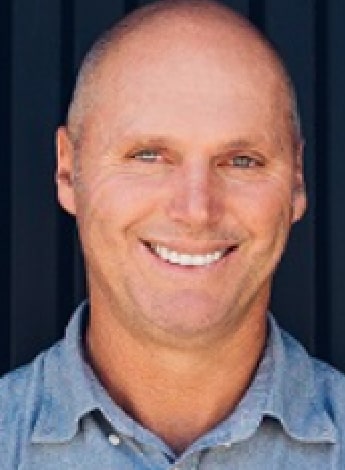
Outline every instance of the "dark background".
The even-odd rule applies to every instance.
[[[0,200],[1,294],[0,372],[4,372],[31,359],[36,353],[62,335],[64,327],[74,307],[84,295],[83,269],[77,243],[74,222],[58,208],[53,181],[54,163],[54,130],[63,120],[78,65],[84,53],[98,34],[114,20],[143,2],[106,0],[0,0],[1,63],[0,84],[1,196]],[[285,60],[297,87],[306,142],[305,166],[309,198],[309,209],[306,218],[294,228],[288,250],[278,271],[272,303],[272,308],[281,324],[302,341],[312,354],[324,359],[345,371],[345,312],[343,297],[345,290],[345,38],[345,2],[341,0],[230,0],[226,2],[250,17],[275,43]]]

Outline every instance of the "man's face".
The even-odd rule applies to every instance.
[[[128,329],[154,335],[160,333],[182,337],[226,331],[238,323],[245,314],[256,309],[265,310],[269,294],[272,274],[284,248],[291,223],[302,215],[305,205],[301,169],[298,156],[294,156],[290,129],[287,118],[287,105],[276,73],[267,65],[258,63],[254,53],[238,54],[229,51],[228,46],[202,46],[195,41],[184,42],[184,47],[168,48],[158,42],[154,45],[146,36],[139,41],[133,40],[124,53],[111,54],[103,66],[98,86],[100,97],[86,122],[80,149],[78,153],[76,182],[73,188],[60,187],[60,200],[67,209],[76,214],[87,267],[91,299],[95,306],[111,312],[111,318]],[[72,192],[73,203],[65,203],[64,193]]]

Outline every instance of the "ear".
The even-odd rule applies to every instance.
[[[306,210],[307,205],[307,201],[305,185],[303,165],[303,157],[304,143],[302,140],[298,143],[294,159],[293,190],[292,211],[292,219],[293,223],[294,223],[301,219],[304,214]]]
[[[56,181],[58,199],[61,206],[68,212],[74,216],[76,211],[75,204],[75,199],[73,179],[74,179],[74,147],[72,142],[65,127],[59,127],[56,133],[56,162],[55,183]]]

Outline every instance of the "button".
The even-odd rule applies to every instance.
[[[120,440],[119,436],[118,436],[115,434],[109,434],[108,439],[111,444],[115,446],[119,445],[120,444]]]

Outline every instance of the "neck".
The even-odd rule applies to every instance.
[[[93,310],[91,304],[91,316],[89,329],[87,333],[87,344],[90,362],[101,382],[114,401],[136,420],[164,440],[176,453],[180,453],[194,441],[230,414],[244,394],[250,383],[263,351],[266,335],[266,316],[262,312],[246,316],[235,332],[230,332],[215,342],[202,348],[173,348],[148,342],[144,344],[132,336],[115,321],[109,322],[104,310]]]

